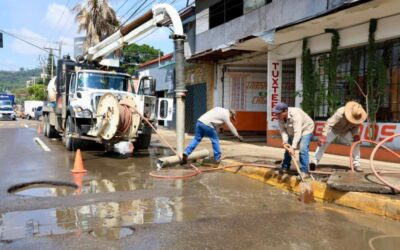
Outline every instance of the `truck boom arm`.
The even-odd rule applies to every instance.
[[[174,30],[174,36],[183,36],[183,28],[181,20],[179,15],[175,8],[168,4],[162,3],[164,4],[157,4],[153,6],[152,11],[148,11],[142,16],[121,28],[113,34],[95,46],[89,48],[87,53],[85,57],[86,60],[93,61],[106,56],[122,47],[126,43],[128,43],[134,39],[139,37],[145,33],[152,29],[160,22],[166,18],[170,17]]]

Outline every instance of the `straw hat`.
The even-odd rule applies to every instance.
[[[345,116],[348,121],[353,124],[360,124],[364,122],[365,121],[367,117],[367,113],[359,103],[352,101],[348,102],[347,102],[345,106]]]
[[[236,112],[234,109],[230,109],[229,111],[231,116],[233,120],[236,120],[237,113]]]

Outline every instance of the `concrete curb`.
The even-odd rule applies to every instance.
[[[316,200],[324,202],[330,202],[339,205],[360,210],[364,212],[388,217],[393,219],[400,220],[400,200],[397,196],[383,195],[359,192],[345,192],[332,189],[328,187],[325,183],[317,181],[311,181],[311,185],[314,192],[314,196]],[[226,171],[232,172],[255,179],[273,186],[290,191],[297,194],[300,194],[300,183],[295,176],[281,175],[277,175],[273,170],[266,168],[247,166],[244,163],[243,167],[231,168],[225,168]],[[241,163],[239,162],[228,160],[224,160],[224,165],[239,164]]]

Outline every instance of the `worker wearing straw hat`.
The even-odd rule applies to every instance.
[[[336,137],[340,137],[344,139],[347,143],[351,144],[360,140],[359,131],[359,125],[363,123],[366,119],[367,115],[365,111],[362,106],[358,103],[353,101],[349,101],[345,106],[340,108],[335,112],[333,116],[328,119],[324,128],[322,135],[318,141],[318,148],[317,148],[313,159],[310,164],[310,170],[315,170],[315,168],[318,164],[322,157],[322,156],[329,145]],[[360,160],[360,149],[359,144],[354,148],[353,155],[353,166],[356,171],[362,171],[359,160]]]

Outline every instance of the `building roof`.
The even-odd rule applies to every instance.
[[[156,63],[161,62],[169,60],[173,58],[173,53],[171,53],[166,55],[165,55],[159,58],[158,58],[144,62],[145,63],[139,65],[139,69],[140,69],[150,66],[154,64],[158,64]]]

